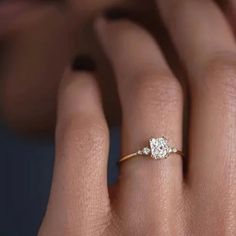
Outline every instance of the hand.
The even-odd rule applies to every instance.
[[[212,1],[161,1],[157,1],[162,16],[181,59],[188,73],[189,97],[184,96],[179,80],[174,75],[155,40],[141,27],[125,19],[115,21],[100,19],[96,22],[96,30],[102,45],[115,71],[123,111],[122,138],[122,154],[126,155],[139,149],[150,136],[167,136],[180,150],[183,145],[187,151],[184,161],[187,172],[183,173],[183,159],[174,155],[165,160],[150,160],[144,157],[134,158],[122,164],[119,182],[112,191],[108,192],[107,184],[108,132],[102,109],[101,101],[94,73],[67,71],[60,90],[57,132],[57,149],[52,190],[47,212],[40,230],[39,236],[54,235],[58,236],[87,235],[151,235],[170,235],[223,236],[236,234],[236,124],[236,46],[233,34],[221,11]],[[188,102],[190,107],[189,111],[188,140],[183,144],[183,113],[184,101]]]
[[[0,104],[1,114],[8,123],[10,127],[25,133],[31,133],[35,131],[43,132],[48,131],[49,127],[55,126],[55,117],[57,88],[66,64],[68,63],[70,51],[68,44],[68,26],[65,31],[66,20],[64,15],[61,11],[57,4],[30,3],[24,4],[20,1],[10,1],[10,3],[0,3],[0,31],[1,49],[5,49],[1,51],[0,80],[0,96],[1,94]]]
[[[4,50],[4,54],[1,55],[0,74],[1,102],[0,104],[1,114],[8,123],[8,126],[19,132],[26,134],[50,132],[54,129],[56,120],[56,107],[57,91],[65,66],[73,60],[75,56],[88,55],[100,63],[97,71],[102,79],[101,83],[102,93],[106,95],[110,99],[104,99],[104,105],[106,113],[106,117],[113,123],[118,123],[119,119],[118,98],[112,73],[101,51],[97,46],[97,40],[92,31],[92,20],[95,16],[119,1],[111,0],[98,1],[94,0],[85,1],[79,0],[53,1],[31,0],[29,1],[10,1],[8,4],[4,3],[0,3],[0,34],[1,46]],[[136,4],[138,0],[133,1],[135,4],[130,4],[131,0],[121,1],[121,6],[131,9],[132,15],[134,11],[139,19],[145,22],[150,22],[150,17],[146,17],[145,14],[150,8],[149,3]],[[151,20],[155,16],[151,14]]]

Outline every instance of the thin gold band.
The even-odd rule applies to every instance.
[[[121,163],[130,159],[138,156],[142,156],[142,154],[140,154],[137,152],[135,153],[133,153],[125,156],[120,159],[119,163]],[[182,151],[178,150],[175,150],[177,151],[171,154],[176,154],[181,156],[184,157],[184,155]]]

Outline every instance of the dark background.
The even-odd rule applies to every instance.
[[[53,139],[46,139],[34,140],[21,137],[13,133],[3,125],[0,122],[0,208],[0,236],[34,236],[36,235],[46,208],[48,198],[50,189],[52,175],[54,158],[54,144]],[[119,129],[112,129],[111,134],[111,150],[109,166],[109,183],[114,183],[116,180],[118,172],[116,161],[119,157]]]

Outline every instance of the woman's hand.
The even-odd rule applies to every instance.
[[[66,27],[66,17],[58,4],[35,3],[22,3],[22,1],[6,1],[10,3],[0,3],[0,42],[1,50],[0,73],[0,100],[1,118],[7,121],[10,127],[25,133],[37,132],[44,132],[55,126],[55,117],[57,89],[66,64],[67,64],[70,57],[70,50],[68,36],[69,26]]]
[[[122,154],[126,155],[140,149],[149,137],[167,136],[180,150],[186,144],[187,155],[184,160],[187,171],[183,174],[183,160],[177,155],[164,160],[151,160],[144,157],[134,158],[123,163],[118,184],[109,193],[107,185],[107,165],[109,142],[107,126],[102,109],[101,100],[95,79],[96,75],[91,72],[77,72],[67,71],[60,91],[57,131],[57,149],[52,189],[47,212],[40,230],[39,236],[116,235],[133,235],[137,236],[176,235],[217,236],[236,235],[236,66],[236,46],[233,34],[221,11],[212,1],[197,1],[193,0],[183,1],[176,0],[162,1],[157,1],[159,9],[180,57],[188,73],[188,96],[184,96],[179,79],[174,76],[157,43],[142,27],[124,19],[109,20],[99,19],[96,23],[96,31],[103,47],[115,71],[123,111],[122,138]],[[187,142],[183,144],[183,109],[185,101],[189,103],[189,128]]]

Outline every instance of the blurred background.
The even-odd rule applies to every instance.
[[[1,123],[0,126],[0,148],[1,152],[0,157],[0,226],[0,236],[26,236],[37,235],[37,231],[44,213],[46,206],[51,182],[54,153],[53,140],[33,140],[21,137],[12,133]]]

